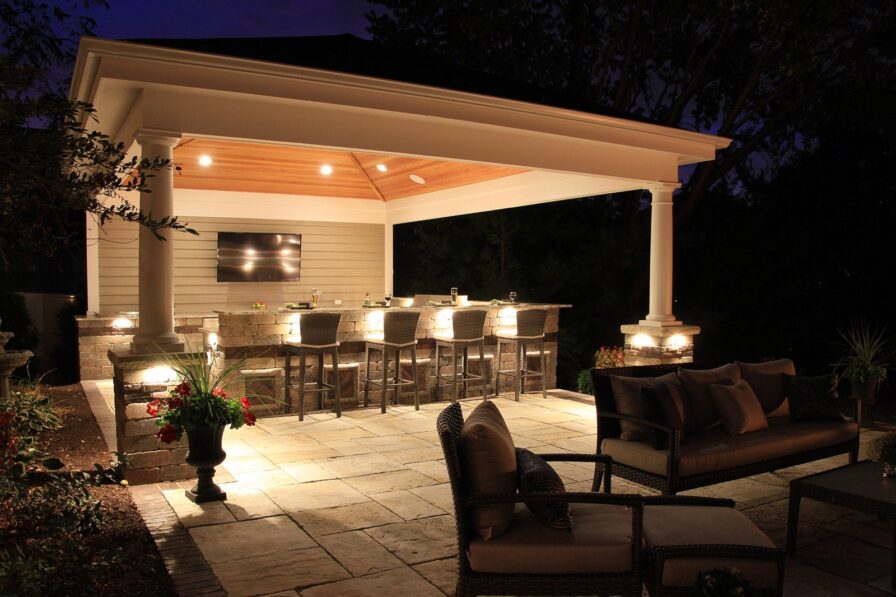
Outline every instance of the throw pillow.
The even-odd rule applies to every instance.
[[[676,377],[675,372],[655,378],[649,377],[635,377],[611,376],[610,381],[616,406],[616,411],[620,414],[639,418],[643,418],[643,403],[641,397],[641,388],[646,387],[652,387],[661,382],[670,381]],[[647,438],[650,429],[627,421],[620,421],[621,431],[621,439],[628,441],[637,441]]]
[[[464,422],[461,432],[463,467],[466,487],[471,495],[498,494],[514,494],[517,488],[516,454],[510,433],[500,412],[492,401],[482,401]],[[512,522],[514,503],[501,503],[477,506],[472,512],[473,526],[484,539],[494,538],[505,532]]]
[[[658,390],[659,386],[665,384],[657,384],[657,386],[651,387],[642,387],[641,392],[643,418],[652,422],[664,425],[672,426],[667,420]],[[645,435],[647,440],[655,450],[663,450],[668,448],[669,440],[669,436],[665,431],[654,428],[647,428]]]
[[[750,363],[736,362],[742,376],[752,387],[764,410],[768,417],[786,416],[789,412],[785,389],[784,375],[795,375],[795,367],[793,361],[789,359],[776,360],[758,363]]]
[[[790,419],[794,422],[823,421],[832,421],[843,422],[845,418],[836,407],[834,402],[837,397],[835,379],[829,375],[811,377],[791,376],[785,376],[785,386],[790,408]]]
[[[751,387],[744,379],[732,385],[710,384],[709,389],[714,404],[724,426],[730,435],[735,436],[768,428],[768,423],[759,400]]]
[[[709,384],[716,384],[731,385],[741,380],[740,369],[732,363],[714,369],[706,370],[699,370],[679,368],[678,375],[684,386],[693,412],[697,430],[701,431],[717,425],[720,420],[709,391]]]
[[[664,414],[666,424],[674,428],[680,429],[685,434],[693,434],[696,430],[695,421],[686,392],[682,383],[677,376],[657,384],[652,389],[656,395]]]
[[[522,495],[535,492],[562,492],[567,491],[561,479],[554,469],[543,459],[539,456],[526,449],[516,448],[519,493]],[[550,527],[572,530],[572,521],[568,502],[549,502],[523,501],[538,520]]]

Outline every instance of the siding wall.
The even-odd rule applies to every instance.
[[[359,305],[366,292],[381,300],[384,290],[384,225],[301,221],[191,217],[183,219],[199,232],[198,236],[178,233],[174,235],[175,267],[174,271],[175,309],[178,314],[206,313],[216,309],[244,309],[261,300],[271,308],[282,306],[285,302],[308,301],[313,287],[323,290],[323,305],[332,305],[333,299],[342,299],[344,306]],[[216,279],[217,235],[218,231],[298,233],[302,235],[301,280],[296,282],[218,283]],[[110,220],[99,242],[100,313],[106,315],[138,309],[137,225]]]

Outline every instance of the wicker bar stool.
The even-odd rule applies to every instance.
[[[371,383],[381,387],[381,412],[385,414],[388,389],[394,389],[394,403],[398,403],[400,387],[408,385],[413,386],[415,407],[419,411],[419,396],[417,376],[416,341],[416,331],[421,312],[397,311],[388,311],[384,315],[382,336],[372,335],[366,337],[365,358],[367,369],[364,380],[364,406],[369,405],[369,392]],[[372,379],[370,372],[370,354],[372,350],[382,352],[382,380]],[[401,378],[401,350],[410,350],[412,367],[411,379]],[[389,352],[394,353],[394,376],[390,382],[388,375]]]
[[[480,371],[481,375],[472,375],[469,371],[469,348],[478,346],[480,361],[483,365],[485,361],[484,344],[484,325],[487,314],[486,310],[458,310],[452,314],[452,335],[434,335],[436,347],[435,363],[436,401],[440,400],[441,394],[441,380],[452,383],[452,403],[458,399],[458,385],[462,385],[462,394],[466,397],[467,386],[470,382],[479,380],[482,385],[483,399],[487,398],[485,370]],[[451,374],[446,376],[441,375],[441,359],[443,355],[443,350],[450,348],[450,357]],[[458,348],[462,358],[460,374],[458,370]]]
[[[286,375],[285,388],[287,409],[291,408],[291,390],[299,389],[299,421],[304,420],[304,396],[306,391],[319,393],[320,410],[324,409],[324,393],[328,391],[333,392],[337,417],[341,417],[341,396],[339,379],[339,362],[337,332],[342,313],[304,313],[299,321],[301,341],[297,342],[288,342],[284,345],[286,356]],[[308,355],[318,357],[318,382],[305,382],[306,359]],[[325,384],[324,373],[324,357],[331,354],[334,373],[334,384]],[[299,356],[299,384],[293,384],[291,374],[293,356]]]
[[[514,399],[519,402],[520,391],[525,391],[527,377],[541,377],[543,397],[547,397],[546,357],[544,347],[545,337],[544,332],[547,310],[543,309],[518,310],[516,314],[517,326],[515,334],[498,332],[495,371],[495,395],[499,395],[499,382],[502,375],[512,379],[514,386]],[[541,363],[541,372],[528,370],[527,355],[527,348],[530,344],[538,347]],[[500,364],[503,345],[513,346],[514,352],[514,369],[501,369]]]

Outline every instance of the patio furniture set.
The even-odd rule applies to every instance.
[[[300,342],[285,342],[285,404],[288,413],[292,406],[292,390],[298,391],[298,420],[305,420],[305,393],[318,393],[320,410],[324,409],[326,393],[330,394],[338,418],[342,409],[339,370],[353,365],[339,362],[339,347],[337,332],[342,315],[338,312],[310,312],[299,319]],[[381,412],[385,413],[389,393],[393,391],[393,402],[398,404],[400,388],[408,386],[413,389],[415,407],[419,409],[420,399],[416,333],[420,312],[395,309],[383,313],[383,334],[369,335],[365,338],[365,369],[361,382],[363,386],[363,405],[368,406],[371,386],[381,391]],[[458,310],[452,314],[451,333],[435,336],[435,400],[441,399],[442,385],[450,385],[452,402],[465,395],[470,384],[480,384],[482,396],[487,396],[485,361],[485,326],[487,311],[478,309]],[[517,329],[498,332],[493,379],[495,395],[499,392],[499,383],[502,376],[512,381],[516,401],[530,378],[541,378],[543,396],[547,389],[545,342],[546,309],[522,309],[516,312]],[[541,363],[541,371],[529,370],[525,361],[529,345],[537,349]],[[510,346],[514,350],[513,369],[502,369],[500,364],[503,346]],[[318,373],[316,381],[306,382],[307,357],[317,357]],[[470,367],[470,349],[478,349],[481,368],[478,374],[474,374]],[[401,376],[402,350],[410,353],[410,378]],[[382,370],[376,378],[371,362],[371,352],[382,354]],[[327,383],[324,359],[328,356],[332,359],[333,383]],[[293,382],[294,357],[298,359],[298,380]],[[443,359],[447,359],[447,372],[443,372]]]
[[[606,594],[640,595],[643,582],[651,595],[689,595],[701,574],[718,569],[738,569],[758,595],[783,595],[785,553],[727,499],[673,495],[680,490],[708,485],[844,453],[850,456],[850,465],[792,482],[787,549],[793,554],[800,497],[809,497],[885,516],[896,515],[896,480],[882,479],[877,463],[857,463],[861,403],[854,403],[851,422],[834,410],[833,396],[820,378],[796,378],[791,360],[757,364],[736,363],[711,369],[663,366],[593,371],[597,412],[597,451],[593,454],[535,454],[516,448],[498,407],[485,400],[464,420],[459,403],[450,405],[438,417],[437,426],[450,479],[458,533],[458,595],[495,594]],[[567,492],[559,476],[547,463],[557,461],[594,462],[594,476],[591,492]],[[611,493],[613,475],[661,490],[664,495],[644,496]],[[717,404],[714,415],[696,410]],[[647,450],[659,453],[653,459],[645,457]]]

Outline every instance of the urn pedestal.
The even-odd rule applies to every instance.
[[[226,426],[222,425],[217,427],[200,427],[186,432],[188,443],[188,451],[185,458],[185,462],[195,467],[197,472],[197,484],[191,489],[185,490],[186,497],[196,503],[201,503],[213,501],[222,501],[226,499],[226,494],[213,480],[215,473],[215,467],[223,462],[227,455],[222,448],[222,437]]]

